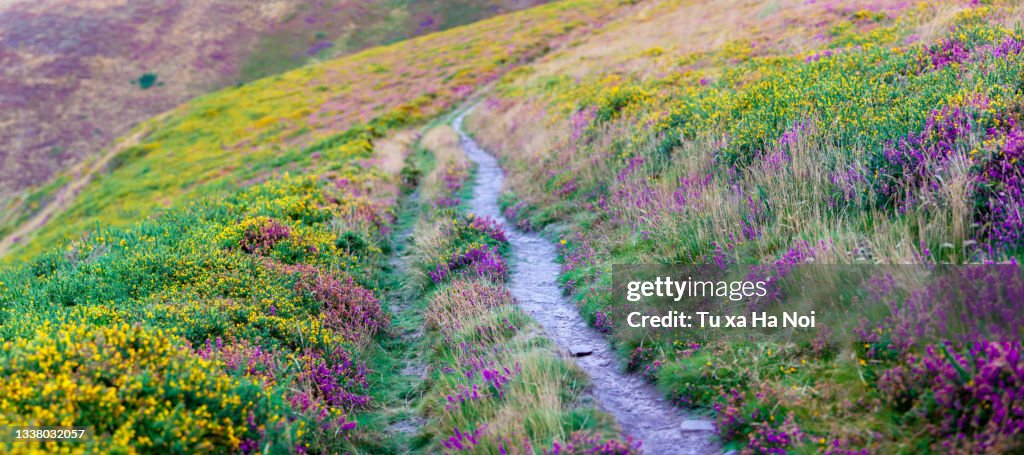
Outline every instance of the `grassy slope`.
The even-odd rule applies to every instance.
[[[348,427],[364,419],[368,398],[381,396],[380,379],[359,370],[377,349],[372,340],[389,323],[374,295],[385,242],[381,232],[393,215],[397,176],[362,165],[354,156],[331,171],[320,170],[307,176],[279,179],[224,198],[198,200],[186,207],[126,228],[105,228],[88,240],[38,256],[29,265],[0,273],[4,377],[0,385],[7,397],[1,419],[8,425],[79,423],[95,428],[97,439],[79,448],[107,452],[134,448],[158,451],[215,451],[267,445],[275,452],[303,446],[318,452],[380,447],[379,426]],[[9,446],[6,450],[29,447],[54,450],[53,444]],[[335,430],[350,435],[343,440],[327,437]]]
[[[307,62],[312,58],[322,60],[351,54],[362,50],[464,25],[494,16],[546,3],[546,0],[511,1],[507,0],[468,1],[462,0],[443,0],[421,1],[397,0],[381,1],[362,0],[343,2],[336,1],[299,3],[272,32],[265,34],[242,66],[239,81],[246,82],[291,70]]]
[[[39,210],[39,202],[52,196],[52,180],[78,178],[73,166],[100,155],[118,135],[126,133],[133,125],[203,93],[294,69],[314,60],[320,61],[450,28],[542,3],[546,0],[512,2],[505,0],[482,1],[440,0],[426,2],[390,1],[289,0],[242,4],[218,0],[188,2],[143,0],[131,3],[97,0],[83,6],[74,1],[49,0],[0,7],[0,27],[6,31],[0,39],[0,55],[3,93],[11,95],[0,115],[0,188],[0,232],[9,231],[20,220]],[[147,86],[140,85],[140,78],[148,74],[156,79]]]
[[[178,108],[164,120],[139,126],[152,132],[137,146],[123,152],[109,173],[94,180],[65,212],[57,216],[13,257],[27,257],[97,225],[121,224],[150,216],[157,210],[191,198],[261,180],[281,171],[300,171],[326,158],[322,152],[347,153],[368,146],[365,142],[389,127],[419,122],[453,106],[475,88],[494,79],[518,63],[544,52],[554,39],[579,26],[589,24],[615,5],[571,0],[368,51],[203,96]]]
[[[394,129],[427,120],[523,60],[538,54],[571,29],[594,23],[617,7],[604,1],[568,1],[415,40],[205,96],[146,126],[151,132],[143,143],[119,156],[110,173],[90,184],[73,207],[41,234],[31,259],[0,271],[0,330],[4,401],[0,407],[0,422],[16,425],[92,425],[98,437],[78,450],[128,451],[133,447],[162,452],[269,451],[276,454],[303,449],[326,452],[399,450],[376,410],[404,397],[393,389],[403,386],[387,348],[397,350],[388,333],[391,318],[382,308],[384,263],[409,134],[392,134]],[[53,451],[57,443],[18,445],[18,450]],[[51,247],[64,233],[76,238],[61,247]],[[85,227],[94,227],[88,236],[78,237]],[[425,53],[437,58],[422,63]]]
[[[1019,411],[993,417],[987,410],[1020,386],[1020,343],[987,343],[947,355],[942,349],[926,353],[915,340],[885,331],[862,345],[813,346],[739,343],[696,348],[687,338],[650,339],[604,318],[617,302],[609,291],[611,263],[704,263],[742,272],[754,265],[901,263],[967,263],[1021,259],[1024,227],[1016,209],[1021,199],[1021,92],[1020,6],[1012,2],[838,3],[786,2],[663,2],[648,3],[637,15],[611,24],[605,31],[507,77],[469,123],[483,143],[504,156],[515,196],[507,198],[508,214],[525,227],[564,226],[564,281],[589,319],[611,334],[632,367],[642,372],[682,404],[716,408],[721,435],[733,445],[760,451],[773,447],[801,451],[863,449],[880,452],[1009,450],[1020,445]]]

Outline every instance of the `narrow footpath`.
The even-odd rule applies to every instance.
[[[504,218],[499,208],[498,199],[505,175],[495,158],[482,149],[462,128],[464,113],[454,120],[453,126],[458,133],[465,153],[477,166],[471,210],[478,215],[501,220],[505,225],[514,256],[510,288],[524,310],[542,325],[550,338],[565,350],[593,353],[576,359],[577,364],[589,375],[594,384],[594,395],[599,401],[603,410],[613,415],[625,432],[644,442],[641,449],[650,454],[704,454],[721,452],[714,439],[713,425],[709,420],[694,418],[670,403],[653,386],[637,376],[620,371],[618,359],[602,335],[592,328],[583,320],[574,304],[563,296],[558,281],[557,250],[553,243],[537,234],[520,231]]]

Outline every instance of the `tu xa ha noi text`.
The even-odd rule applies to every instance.
[[[673,311],[662,314],[645,314],[639,311],[629,312],[625,319],[628,325],[635,328],[815,328],[815,311],[809,311],[806,315],[795,311],[783,312],[777,316],[764,311],[752,311],[747,314],[716,314],[710,311]],[[658,277],[652,281],[628,281],[626,288],[626,300],[635,303],[650,297],[669,298],[678,303],[686,298],[723,298],[733,302],[738,302],[745,299],[754,299],[767,296],[767,283],[763,281],[714,281],[674,280],[670,277]]]

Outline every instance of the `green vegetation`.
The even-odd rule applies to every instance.
[[[371,50],[203,96],[175,110],[166,117],[140,126],[138,131],[149,131],[139,145],[124,152],[135,155],[89,184],[66,211],[55,216],[27,245],[23,243],[4,260],[24,259],[95,227],[128,223],[153,215],[157,210],[214,193],[231,191],[286,171],[303,172],[325,161],[363,154],[372,140],[393,128],[421,123],[454,106],[479,86],[494,79],[516,65],[546,51],[549,41],[589,24],[615,9],[616,4],[590,0],[571,0],[516,13],[464,27]]]
[[[431,419],[423,434],[421,448],[429,452],[534,453],[538,451],[575,450],[570,453],[632,453],[636,448],[617,440],[613,420],[596,409],[587,391],[589,381],[583,372],[560,356],[537,323],[519,309],[505,285],[508,270],[505,260],[508,244],[500,224],[465,213],[463,202],[468,195],[469,166],[461,152],[455,132],[449,126],[440,126],[428,133],[423,142],[433,153],[435,166],[424,177],[422,213],[416,227],[410,259],[413,268],[405,274],[421,300],[417,312],[421,311],[427,332],[424,342],[431,371],[420,409]]]
[[[0,238],[4,237],[11,233],[15,227],[24,222],[30,215],[52,199],[64,185],[68,183],[68,178],[65,176],[61,176],[47,183],[45,186],[22,193],[20,198],[11,200],[5,208],[2,216],[0,216]]]
[[[614,10],[615,5],[587,0],[557,4],[445,33],[374,50],[208,95],[139,127],[144,139],[122,150],[82,192],[68,210],[57,215],[29,245],[5,260],[22,260],[0,271],[0,355],[4,363],[0,425],[77,425],[93,427],[97,438],[86,444],[44,442],[3,446],[5,451],[273,453],[394,452],[407,443],[387,429],[395,404],[407,398],[394,355],[405,355],[411,346],[393,337],[387,299],[395,297],[382,286],[395,286],[385,264],[402,178],[407,147],[398,129],[427,121],[510,68],[547,50],[549,42]],[[483,33],[499,31],[505,39],[486,38]],[[438,57],[424,63],[424,52]]]
[[[1019,6],[1011,2],[880,4],[871,9],[806,4],[800,11],[750,12],[749,36],[697,51],[675,49],[689,43],[654,39],[644,47],[593,59],[594,48],[614,49],[615,38],[678,24],[693,7],[714,18],[717,6],[661,2],[664,22],[647,23],[644,14],[622,20],[573,48],[511,73],[469,122],[482,142],[505,157],[515,195],[504,198],[506,215],[524,228],[550,229],[563,242],[563,282],[587,318],[614,341],[629,368],[647,377],[681,405],[715,409],[718,431],[731,447],[757,453],[772,451],[971,452],[1019,450],[1022,416],[1016,391],[1022,387],[1019,333],[958,345],[929,344],[913,325],[939,310],[928,283],[910,280],[874,290],[877,298],[900,298],[905,310],[884,324],[868,327],[857,344],[803,343],[710,343],[684,336],[659,337],[629,328],[609,317],[622,302],[612,291],[612,264],[697,264],[744,276],[767,271],[773,276],[805,264],[1010,264],[1002,281],[1015,292],[1024,243],[1024,224],[1019,212],[1022,190],[1024,33],[1019,26]],[[1016,301],[972,289],[966,300],[987,315]],[[869,294],[866,290],[844,289],[836,295]]]
[[[1002,264],[1009,273],[968,290],[973,311],[1024,318],[1004,311],[1006,300],[1024,301],[1024,285],[996,297],[992,286],[1017,283],[1024,254],[1024,41],[1020,5],[1007,1],[876,2],[862,9],[829,2],[647,1],[566,0],[249,82],[201,97],[137,128],[140,142],[123,148],[69,206],[8,256],[0,280],[0,425],[91,425],[98,437],[83,446],[50,442],[0,446],[5,451],[272,453],[319,452],[635,453],[637,448],[591,400],[587,376],[561,355],[507,289],[509,247],[504,226],[466,211],[473,171],[441,116],[493,81],[494,89],[467,122],[481,143],[501,155],[512,191],[501,198],[506,217],[523,229],[544,230],[561,244],[562,283],[584,315],[621,352],[625,368],[656,384],[674,403],[713,413],[725,448],[750,453],[991,453],[1019,451],[1024,443],[1024,356],[1019,334],[940,344],[920,335],[937,311],[928,282],[877,277],[872,289],[836,289],[850,306],[866,295],[904,306],[884,323],[859,327],[858,342],[836,342],[825,327],[812,342],[717,342],[631,330],[610,316],[623,304],[612,291],[612,264],[694,264],[734,275],[781,276],[804,264]],[[260,48],[244,71],[254,77],[292,63],[270,44]],[[343,46],[388,39],[408,2],[381,2],[396,7],[395,17]],[[61,190],[60,180],[19,202],[34,207]],[[468,9],[425,26],[447,27],[484,13]],[[22,211],[0,220],[0,233],[25,218]],[[155,73],[136,80],[142,89],[160,84]]]
[[[158,78],[157,74],[153,73],[145,73],[135,81],[141,89],[145,90],[150,88],[158,84]]]
[[[464,0],[440,0],[420,1],[398,0],[362,0],[342,2],[329,0],[324,2],[299,2],[291,13],[284,17],[272,32],[264,34],[244,61],[238,81],[248,82],[294,69],[313,60],[347,55],[377,46],[386,45],[430,33],[465,25],[498,15],[546,3],[546,0],[509,1],[503,0],[468,1]]]
[[[95,450],[211,451],[226,447],[244,451],[266,446],[276,451],[308,450],[329,451],[372,446],[373,427],[355,432],[361,412],[369,408],[377,380],[367,375],[365,359],[375,348],[372,339],[389,324],[374,291],[386,242],[379,232],[391,221],[395,188],[384,173],[359,166],[353,159],[338,169],[301,177],[286,177],[254,187],[227,198],[204,199],[132,226],[99,229],[88,237],[39,256],[25,266],[0,273],[0,292],[4,365],[5,425],[73,424],[92,426],[98,437],[86,447]],[[364,246],[356,250],[339,247],[345,235],[361,236]],[[349,439],[332,437],[338,431],[353,434]],[[53,450],[55,442],[36,447]]]

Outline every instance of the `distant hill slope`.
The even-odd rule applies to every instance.
[[[55,175],[94,155],[137,123],[204,92],[296,68],[314,58],[336,56],[459,25],[506,12],[540,4],[547,0],[386,0],[266,0],[239,2],[228,0],[43,0],[0,2],[0,120],[0,207],[7,216],[0,216],[0,225],[12,222],[15,215],[33,211],[49,193],[14,198],[27,187],[40,187]]]
[[[369,50],[199,97],[161,118],[148,121],[135,132],[151,132],[136,145],[127,148],[109,161],[66,209],[55,214],[32,237],[19,239],[14,249],[26,254],[44,249],[101,225],[122,224],[143,219],[161,209],[221,190],[232,189],[266,179],[280,171],[306,169],[333,153],[348,154],[364,146],[353,138],[370,137],[387,128],[422,121],[454,106],[483,84],[493,81],[518,64],[546,52],[556,39],[575,28],[590,24],[616,8],[618,3],[574,0],[548,5]]]

